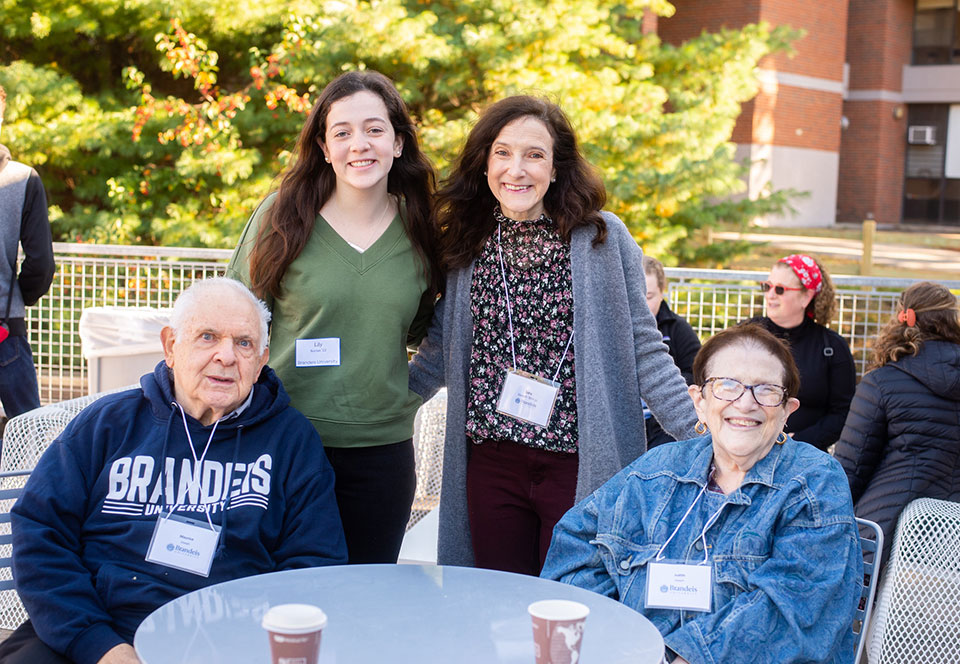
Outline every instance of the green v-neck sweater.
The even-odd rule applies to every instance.
[[[408,388],[407,347],[420,343],[432,314],[432,299],[427,296],[427,283],[421,263],[397,215],[386,230],[363,254],[355,250],[318,214],[312,232],[300,255],[288,266],[281,283],[282,297],[265,299],[272,313],[269,364],[280,378],[294,406],[312,422],[326,447],[362,447],[396,443],[412,437],[414,417],[423,400]],[[264,214],[276,197],[272,194],[261,204],[250,219],[229,264],[226,275],[250,285],[249,259]],[[296,366],[296,340],[340,339],[340,366]]]

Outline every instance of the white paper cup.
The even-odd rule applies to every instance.
[[[589,607],[579,602],[555,599],[538,601],[530,604],[528,608],[532,621],[536,664],[576,664],[579,660],[579,655],[583,637],[585,620],[589,613]]]
[[[262,627],[268,632],[273,664],[316,664],[318,657],[322,632],[327,622],[327,617],[323,611],[316,606],[305,604],[285,604],[271,607],[262,618]]]

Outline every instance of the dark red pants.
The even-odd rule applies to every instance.
[[[508,441],[487,440],[478,445],[471,445],[467,471],[467,494],[469,516],[476,566],[484,568],[539,575],[550,543],[554,525],[574,503],[578,466],[578,454],[547,451]]]

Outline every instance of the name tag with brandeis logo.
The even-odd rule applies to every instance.
[[[145,560],[206,577],[208,576],[217,547],[221,529],[218,525],[171,513],[167,518],[162,515],[158,518]]]
[[[645,608],[677,609],[693,611],[708,612],[712,610],[712,579],[713,565],[708,563],[696,565],[682,563],[650,562],[647,567],[647,584],[644,604]]]
[[[560,384],[555,381],[523,371],[511,368],[506,371],[502,390],[496,408],[502,414],[543,427],[548,426],[560,389]]]

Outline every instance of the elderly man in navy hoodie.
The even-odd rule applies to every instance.
[[[141,388],[102,397],[79,414],[43,455],[12,512],[14,578],[30,619],[0,646],[0,661],[11,663],[127,664],[139,661],[130,643],[138,625],[149,612],[180,595],[211,584],[275,570],[346,563],[346,546],[334,495],[334,476],[314,427],[292,407],[280,381],[266,364],[268,310],[245,286],[231,279],[218,278],[195,283],[176,300],[170,324],[161,334],[166,359],[141,380]]]

